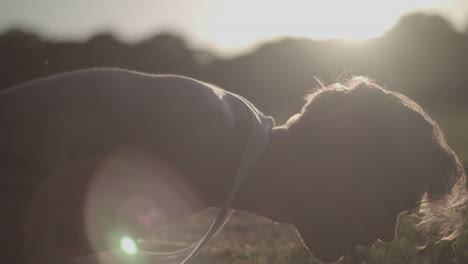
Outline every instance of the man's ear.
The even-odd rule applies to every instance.
[[[297,122],[301,117],[302,115],[299,113],[297,113],[295,114],[288,119],[284,125],[285,127],[289,127],[293,124]]]

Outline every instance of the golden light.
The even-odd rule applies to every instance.
[[[278,37],[285,36],[292,36],[309,37],[315,39],[337,38],[358,39],[375,37],[382,34],[396,22],[400,16],[416,9],[436,7],[443,0],[398,0],[388,1],[366,0],[323,0],[319,1],[307,0],[275,1],[262,0],[256,1],[242,0],[234,1],[224,0],[218,2],[213,9],[213,17],[212,24],[206,27],[205,34],[210,37],[216,42],[221,43],[227,48],[245,46],[252,41],[270,39],[274,36]]]

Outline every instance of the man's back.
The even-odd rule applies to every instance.
[[[189,201],[184,213],[189,214],[211,205],[220,205],[227,193],[249,134],[249,113],[238,99],[222,90],[189,78],[174,76],[158,76],[113,69],[97,69],[66,73],[30,82],[10,89],[0,94],[0,140],[1,150],[0,169],[5,186],[21,189],[23,182],[32,186],[32,190],[28,191],[28,200],[20,206],[33,208],[17,213],[35,220],[28,219],[30,226],[27,232],[39,232],[43,235],[53,227],[38,227],[42,224],[50,224],[44,217],[52,212],[44,212],[50,197],[58,204],[52,214],[64,215],[68,220],[58,218],[66,232],[73,234],[62,240],[70,240],[86,230],[69,230],[70,226],[82,226],[81,220],[86,218],[86,204],[96,204],[100,202],[89,202],[94,183],[99,181],[98,171],[119,158],[138,160],[136,167],[146,164],[158,164],[175,172],[187,188],[197,195],[198,202]],[[119,210],[116,202],[105,208],[105,218],[110,221],[109,226],[115,225],[115,217]],[[135,195],[135,190],[130,186],[109,190],[114,183],[110,182],[106,191],[121,192],[129,191],[128,196]],[[30,167],[30,173],[19,173],[6,163],[18,163],[17,168]],[[119,175],[133,180],[126,181],[113,177],[114,181],[130,182],[139,180],[140,175]],[[174,190],[181,200],[192,199],[180,190]],[[148,173],[157,178],[160,171],[155,169]],[[119,201],[132,198],[119,193]],[[175,210],[166,216],[170,220],[172,214],[181,214]],[[10,220],[15,222],[19,216],[14,214]],[[81,214],[74,211],[82,206]],[[151,195],[151,187],[147,186],[147,192]],[[168,204],[175,201],[164,201]]]

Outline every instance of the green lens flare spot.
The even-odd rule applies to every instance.
[[[135,255],[138,251],[137,245],[135,241],[128,237],[122,237],[120,241],[120,245],[122,249],[126,254],[131,255]]]

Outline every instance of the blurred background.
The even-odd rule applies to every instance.
[[[0,90],[36,78],[60,72],[92,67],[117,67],[152,73],[166,73],[186,75],[215,84],[246,97],[267,114],[275,117],[277,124],[281,124],[290,116],[299,111],[305,95],[318,86],[313,77],[318,77],[328,84],[353,75],[365,75],[376,79],[380,84],[409,96],[422,105],[439,123],[445,132],[449,142],[464,162],[468,166],[468,0],[395,0],[391,1],[365,0],[302,0],[277,1],[257,0],[136,0],[132,1],[114,0],[76,0],[0,0]]]

